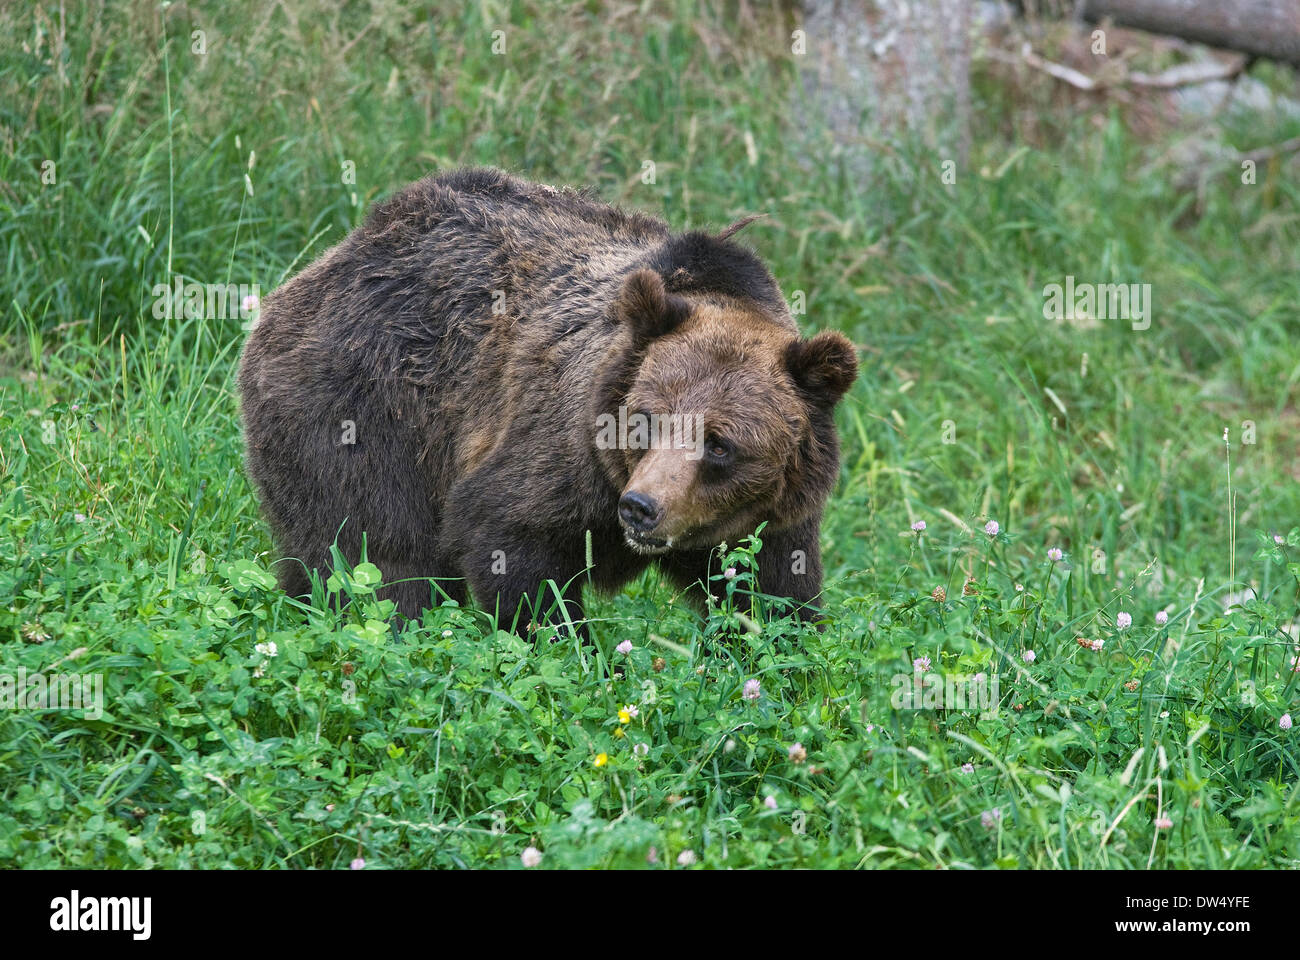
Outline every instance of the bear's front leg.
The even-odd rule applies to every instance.
[[[802,621],[812,621],[821,615],[816,603],[822,590],[822,570],[819,547],[820,517],[813,517],[787,530],[764,529],[760,537],[763,544],[757,558],[759,568],[756,592],[781,600],[788,600]],[[714,551],[696,550],[668,554],[659,560],[659,568],[678,588],[684,590],[702,613],[705,609],[704,602],[711,576],[720,573],[718,557]]]
[[[815,515],[791,528],[774,531],[766,527],[760,536],[763,546],[758,555],[759,570],[758,579],[758,591],[768,596],[792,601],[801,620],[808,622],[820,616],[821,612],[816,604],[821,595],[823,574],[819,547],[820,515]]]
[[[461,556],[461,564],[478,607],[496,617],[499,628],[511,630],[528,640],[535,628],[546,624],[566,631],[570,624],[585,641],[588,633],[581,596],[583,563],[580,552],[566,549],[539,536],[533,539],[507,538],[478,533],[473,546]]]

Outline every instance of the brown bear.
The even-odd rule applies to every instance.
[[[248,468],[281,552],[280,583],[292,596],[310,593],[309,570],[329,571],[332,544],[353,564],[363,551],[381,569],[399,611],[412,619],[445,597],[478,605],[515,629],[532,621],[581,622],[581,583],[612,592],[656,561],[665,575],[685,588],[708,580],[711,552],[721,542],[735,543],[765,522],[757,585],[764,594],[792,600],[807,620],[821,589],[819,523],[840,466],[832,409],[857,376],[852,343],[835,331],[802,340],[775,281],[757,257],[722,234],[673,233],[657,219],[612,208],[581,192],[535,184],[493,169],[469,169],[423,178],[377,205],[359,228],[267,297],[242,354],[239,377]]]

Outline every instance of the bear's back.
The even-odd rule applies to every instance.
[[[499,242],[524,241],[564,243],[573,249],[574,241],[659,244],[670,235],[666,224],[645,214],[624,211],[593,198],[588,191],[528,182],[494,168],[467,168],[424,177],[376,205],[360,227],[357,238],[392,247],[408,246],[425,236],[452,232],[460,238],[482,234]]]
[[[556,361],[581,354],[587,362],[615,335],[610,307],[625,276],[640,266],[656,270],[670,292],[755,301],[779,326],[795,329],[774,279],[754,254],[724,238],[693,231],[673,236],[664,222],[645,214],[624,211],[593,198],[587,191],[528,182],[494,168],[469,168],[424,177],[381,201],[347,238],[269,296],[246,351],[246,359],[283,357],[296,352],[321,380],[353,379],[371,383],[396,379],[421,386],[464,384],[500,372],[511,356],[556,351]],[[263,373],[272,377],[285,368],[271,363]]]

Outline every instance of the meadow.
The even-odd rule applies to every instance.
[[[1065,103],[1047,76],[1020,83],[977,61],[973,155],[945,183],[943,154],[881,134],[855,152],[833,138],[801,93],[786,20],[743,5],[513,2],[410,6],[292,0],[272,7],[251,3],[7,4],[0,18],[0,673],[101,675],[103,712],[0,708],[0,864],[23,867],[320,868],[1293,868],[1300,864],[1297,625],[1300,615],[1300,224],[1295,159],[1207,172],[1199,192],[1181,184],[1163,129],[1139,128],[1106,99]],[[741,237],[768,262],[807,331],[838,328],[860,345],[861,377],[838,411],[844,467],[821,534],[827,581],[823,629],[740,616],[737,601],[764,560],[761,538],[726,546],[704,618],[652,572],[618,596],[589,603],[594,649],[571,641],[525,643],[475,610],[446,605],[403,627],[373,594],[385,572],[367,563],[321,584],[310,606],[285,598],[270,572],[277,557],[243,470],[234,373],[247,319],[157,311],[158,290],[184,281],[271,289],[354,228],[377,199],[430,171],[482,163],[552,183],[591,184],[602,198],[695,229],[764,213]],[[1150,284],[1151,321],[1044,317],[1044,286],[1076,281]],[[1221,121],[1226,142],[1244,151],[1300,134],[1300,122],[1281,115]],[[1262,62],[1251,73],[1280,88],[1295,78]],[[992,699],[953,705],[960,689],[992,692]]]

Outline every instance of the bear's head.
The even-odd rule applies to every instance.
[[[624,282],[613,311],[621,329],[595,395],[597,451],[608,478],[618,491],[617,518],[628,546],[641,554],[657,554],[680,549],[707,548],[748,535],[763,521],[786,528],[820,512],[838,474],[839,458],[832,409],[857,377],[857,360],[851,341],[834,331],[801,340],[788,317],[777,318],[747,298],[708,294],[687,297],[667,290],[662,276],[651,269],[634,271]]]

